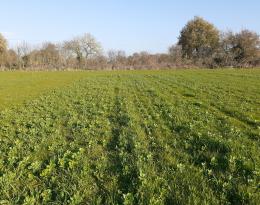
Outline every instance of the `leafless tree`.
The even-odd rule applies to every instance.
[[[1,33],[0,34],[0,67],[2,67],[5,63],[7,48],[7,41]]]
[[[113,71],[115,69],[120,69],[121,67],[121,69],[125,66],[127,58],[126,59],[126,55],[125,51],[119,50],[112,50],[108,51],[108,62],[111,66]]]
[[[32,47],[25,41],[23,41],[17,45],[15,49],[18,57],[19,58],[19,62],[18,64],[20,65],[18,65],[20,69],[25,69],[25,67],[29,66],[30,57],[29,54],[31,53],[32,49]]]
[[[83,54],[85,57],[87,59],[91,57],[100,55],[102,51],[102,48],[100,43],[96,41],[95,37],[88,33],[87,33],[83,35],[83,36],[78,39],[80,43],[80,45],[83,51]]]
[[[0,54],[4,52],[6,52],[7,48],[7,41],[1,33],[0,34]]]
[[[101,54],[102,50],[101,44],[98,42],[96,40],[91,34],[88,33],[84,34],[84,35],[76,37],[69,41],[65,41],[64,44],[64,49],[68,50],[71,54],[75,56],[77,60],[79,66],[83,66],[82,65],[86,59],[87,60],[93,57],[99,56]]]

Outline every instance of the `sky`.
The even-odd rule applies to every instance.
[[[102,45],[105,52],[111,49],[120,50],[125,50],[127,54],[143,51],[147,51],[153,53],[158,53],[167,52],[169,46],[177,42],[180,31],[187,22],[195,16],[199,16],[214,24],[218,29],[226,31],[229,30],[238,31],[245,28],[260,33],[260,0],[189,0],[0,0],[0,31],[8,40],[10,47],[14,47],[19,42],[25,41],[35,45],[39,45],[43,42],[51,41],[56,43],[64,41],[85,33],[91,33]]]

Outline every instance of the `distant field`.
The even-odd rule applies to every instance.
[[[26,100],[31,99],[40,95],[55,88],[70,84],[70,83],[83,77],[87,74],[83,72],[0,72],[0,109],[6,108],[15,105],[19,104]]]
[[[0,112],[0,204],[259,204],[260,200],[259,182],[260,174],[260,70],[254,69],[246,70],[186,70],[164,71],[86,72],[72,73],[68,72],[40,73],[0,73],[0,107],[19,102],[20,106]],[[21,104],[25,99],[27,104]]]

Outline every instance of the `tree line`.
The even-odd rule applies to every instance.
[[[39,48],[34,48],[26,42],[22,42],[14,48],[8,48],[8,42],[1,33],[0,36],[0,70],[49,70],[86,69],[94,70],[107,69],[111,70],[126,69],[160,69],[181,68],[204,67],[210,68],[225,67],[255,67],[260,66],[260,40],[259,36],[256,32],[245,29],[235,33],[231,31],[225,32],[221,32],[212,24],[200,17],[195,17],[191,20],[183,27],[180,33],[177,44],[170,46],[167,53],[159,54],[151,54],[145,51],[128,55],[123,51],[119,50],[110,50],[105,54],[100,43],[96,40],[94,36],[88,33],[82,35],[61,43],[56,44],[49,42],[43,43]]]

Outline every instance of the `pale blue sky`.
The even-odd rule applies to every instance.
[[[191,19],[196,15],[200,16],[215,24],[216,27],[222,30],[226,30],[230,29],[236,31],[246,28],[260,33],[260,0],[172,0],[0,0],[0,32],[4,34],[9,41],[9,45],[13,45],[20,41],[24,40],[34,44],[39,44],[44,41],[50,41],[57,42],[72,38],[74,36],[87,32],[92,33],[102,44],[105,50],[114,49],[121,49],[129,53],[146,50],[153,53],[162,52],[166,52],[170,45],[176,43],[179,32],[186,22]]]

